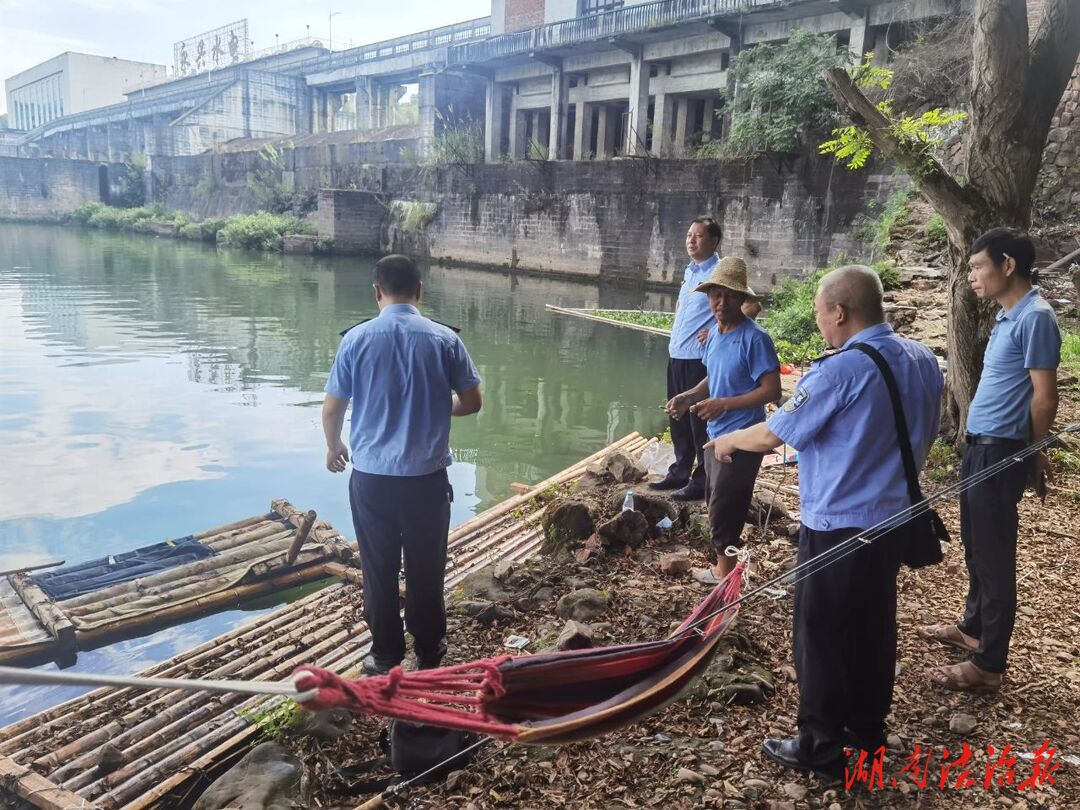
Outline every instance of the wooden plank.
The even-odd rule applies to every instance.
[[[94,807],[82,797],[62,789],[38,774],[8,758],[0,758],[0,783],[20,798],[43,810],[73,810],[79,808]]]

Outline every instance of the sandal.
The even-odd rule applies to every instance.
[[[694,569],[693,574],[695,580],[700,584],[714,587],[719,584],[721,580],[717,578],[715,574],[711,568],[701,568],[699,569]]]
[[[1000,690],[1002,680],[992,681],[980,679],[973,679],[968,673],[965,666],[976,672],[989,675],[993,673],[985,673],[971,662],[964,662],[960,664],[936,667],[927,671],[930,680],[937,685],[952,691],[975,693],[994,693]]]
[[[972,646],[965,641],[958,627],[952,624],[939,624],[917,627],[916,632],[920,637],[962,650],[969,653],[977,651],[979,645]]]

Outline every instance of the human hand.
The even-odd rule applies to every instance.
[[[730,439],[730,434],[716,438],[706,443],[703,448],[707,451],[711,448],[717,460],[723,463],[731,463],[733,454],[738,450]]]
[[[704,328],[697,333],[696,338],[701,345],[705,344],[708,338],[709,332],[709,328]]]
[[[1048,483],[1054,479],[1048,458],[1044,451],[1039,451],[1033,458],[1029,483],[1032,487],[1035,493],[1041,500],[1045,501]]]
[[[727,409],[723,398],[708,398],[698,402],[690,407],[690,411],[704,421],[710,421],[717,418],[724,413]]]
[[[342,441],[338,440],[333,445],[327,449],[326,466],[328,470],[335,473],[344,471],[349,460],[349,451],[347,446]]]
[[[688,401],[684,394],[678,394],[670,399],[666,404],[664,409],[671,418],[677,420],[681,418],[688,411],[689,407]]]

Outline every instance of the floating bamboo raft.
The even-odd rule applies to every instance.
[[[272,511],[192,535],[195,542],[213,551],[214,555],[59,601],[51,599],[26,570],[0,575],[0,665],[31,664],[49,660],[70,663],[78,650],[91,649],[123,637],[201,615],[290,586],[330,576],[325,565],[334,562],[336,571],[346,567],[355,554],[347,539],[327,523],[317,521],[314,512],[302,512],[283,499],[272,502]]]
[[[253,743],[260,729],[253,719],[281,702],[281,698],[177,692],[173,690],[142,691],[102,688],[0,730],[0,795],[5,789],[36,807],[57,810],[68,808],[148,808],[213,769],[227,756]],[[142,672],[142,676],[279,681],[287,678],[298,664],[312,664],[355,678],[371,638],[362,619],[361,593],[351,580],[328,587]],[[449,591],[471,573],[498,559],[522,560],[537,552],[542,542],[541,510],[520,514],[538,492],[578,479],[589,465],[616,449],[636,456],[651,442],[634,433],[537,485],[460,525],[450,534],[446,586]],[[120,763],[110,772],[98,768],[105,747]],[[328,563],[326,570],[354,581],[353,570],[339,563]]]
[[[594,314],[597,309],[567,308],[546,304],[545,308],[550,311],[585,319],[605,323],[610,325],[634,329],[670,338],[671,330],[623,321],[616,320]],[[631,310],[606,310],[602,311],[622,313],[670,315],[671,313],[651,311]]]

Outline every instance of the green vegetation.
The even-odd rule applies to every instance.
[[[874,54],[870,52],[865,55],[863,63],[850,69],[851,76],[856,85],[865,92],[880,97],[875,106],[889,123],[890,134],[898,141],[901,148],[908,154],[929,156],[933,148],[941,143],[945,136],[967,117],[964,112],[946,112],[939,108],[928,110],[915,117],[896,113],[889,95],[894,71],[873,64]],[[819,144],[820,154],[832,154],[837,161],[846,163],[848,168],[854,170],[864,167],[875,148],[869,133],[856,125],[832,129],[833,139]]]
[[[1055,467],[1062,468],[1069,471],[1076,472],[1080,472],[1080,455],[1073,451],[1065,448],[1055,447],[1047,451],[1048,458]]]
[[[875,221],[873,235],[874,247],[883,254],[889,243],[893,229],[908,224],[910,215],[907,207],[909,202],[914,194],[914,190],[911,186],[894,192],[887,201],[880,217]]]
[[[220,241],[230,247],[241,248],[271,252],[282,252],[284,237],[291,234],[315,234],[314,228],[302,219],[291,215],[277,214],[262,211],[254,214],[240,215],[230,218],[219,234]]]
[[[950,479],[959,468],[960,458],[954,446],[949,442],[940,438],[935,440],[931,447],[926,460],[925,471],[928,478],[937,483],[942,483]]]
[[[399,200],[395,200],[391,203],[390,212],[400,229],[405,232],[410,232],[422,230],[433,220],[437,212],[437,204],[433,203]]]
[[[226,219],[209,219],[195,223],[186,214],[168,209],[162,204],[133,208],[116,208],[91,201],[79,207],[69,217],[69,221],[88,227],[106,230],[174,235],[187,240],[213,241],[219,238],[227,246],[266,251],[281,252],[285,234],[314,234],[314,227],[296,216],[263,212],[246,215],[239,215]],[[328,245],[322,244],[321,249],[325,250]]]
[[[257,711],[240,709],[236,712],[238,716],[257,726],[262,736],[266,738],[278,739],[297,722],[301,715],[301,711],[299,705],[291,699],[285,699],[284,701],[270,708]]]
[[[597,309],[591,311],[591,314],[613,321],[666,330],[672,330],[674,319],[674,313],[650,311],[617,311]]]
[[[441,111],[436,111],[436,118],[439,129],[428,155],[423,162],[421,168],[428,172],[447,167],[462,167],[485,162],[485,151],[482,123],[467,115],[460,118],[455,117],[451,106],[445,115]]]
[[[839,47],[834,36],[813,34],[799,28],[782,45],[762,44],[744,50],[731,61],[730,74],[737,88],[735,92],[722,91],[726,104],[724,111],[731,110],[731,132],[723,142],[713,141],[699,146],[695,153],[698,157],[750,159],[769,152],[784,153],[799,151],[807,142],[833,129],[838,121],[833,100],[821,76],[822,70],[847,64],[849,60],[848,49]]]
[[[145,184],[145,175],[147,164],[147,156],[140,154],[135,154],[124,165],[124,171],[117,179],[117,188],[113,189],[112,197],[122,208],[130,208],[142,206],[146,203]]]
[[[1080,371],[1080,333],[1064,331],[1062,335],[1063,340],[1061,352],[1061,366],[1074,371]]]
[[[942,216],[935,213],[926,224],[923,229],[924,240],[928,246],[938,248],[943,248],[947,246],[948,242],[948,233]]]

